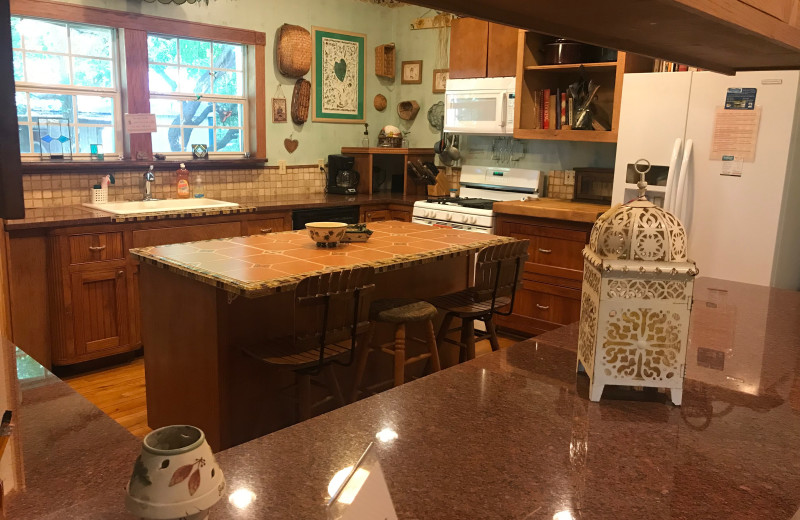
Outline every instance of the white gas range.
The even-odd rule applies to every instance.
[[[430,225],[437,225],[485,233],[492,233],[494,229],[494,217],[492,206],[495,201],[521,200],[527,197],[538,198],[538,188],[540,171],[515,168],[507,168],[464,165],[461,170],[460,183],[460,197],[433,199],[415,202],[413,212],[412,222]]]

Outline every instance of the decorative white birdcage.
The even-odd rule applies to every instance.
[[[630,203],[614,206],[601,216],[593,226],[589,245],[583,250],[584,264],[577,368],[585,370],[590,379],[590,400],[599,402],[605,385],[669,388],[672,402],[677,406],[681,403],[694,278],[699,273],[695,263],[687,259],[687,237],[684,227],[676,217],[647,200],[645,194],[644,170],[639,172],[642,177],[639,197]]]

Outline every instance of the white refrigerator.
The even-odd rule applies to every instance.
[[[800,290],[800,112],[800,71],[759,71],[727,76],[709,72],[691,72],[626,74],[624,78],[613,191],[613,203],[627,202],[638,195],[632,165],[639,159],[645,159],[652,164],[647,197],[678,216],[687,228],[689,239],[688,256],[697,262],[701,275],[748,283]],[[711,154],[716,113],[723,110],[730,89],[755,89],[755,110],[760,112],[753,161],[727,160]]]

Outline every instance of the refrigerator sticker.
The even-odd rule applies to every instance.
[[[734,156],[746,162],[754,162],[758,135],[761,107],[757,106],[754,110],[727,110],[717,106],[713,128],[710,155],[709,160],[720,160],[725,156]]]
[[[743,168],[743,159],[730,155],[726,155],[722,157],[722,167],[721,176],[728,176],[741,177]]]
[[[725,109],[742,110],[753,110],[755,107],[755,103],[757,88],[728,88],[725,104]]]

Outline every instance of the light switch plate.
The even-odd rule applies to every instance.
[[[567,185],[574,185],[575,183],[575,171],[570,170],[566,170],[565,173],[564,180],[564,184]]]
[[[324,172],[325,170],[325,160],[323,159],[318,159],[317,161],[319,169]]]
[[[281,174],[285,174],[287,173],[287,169],[286,162],[285,160],[279,160],[278,163],[279,173]]]

